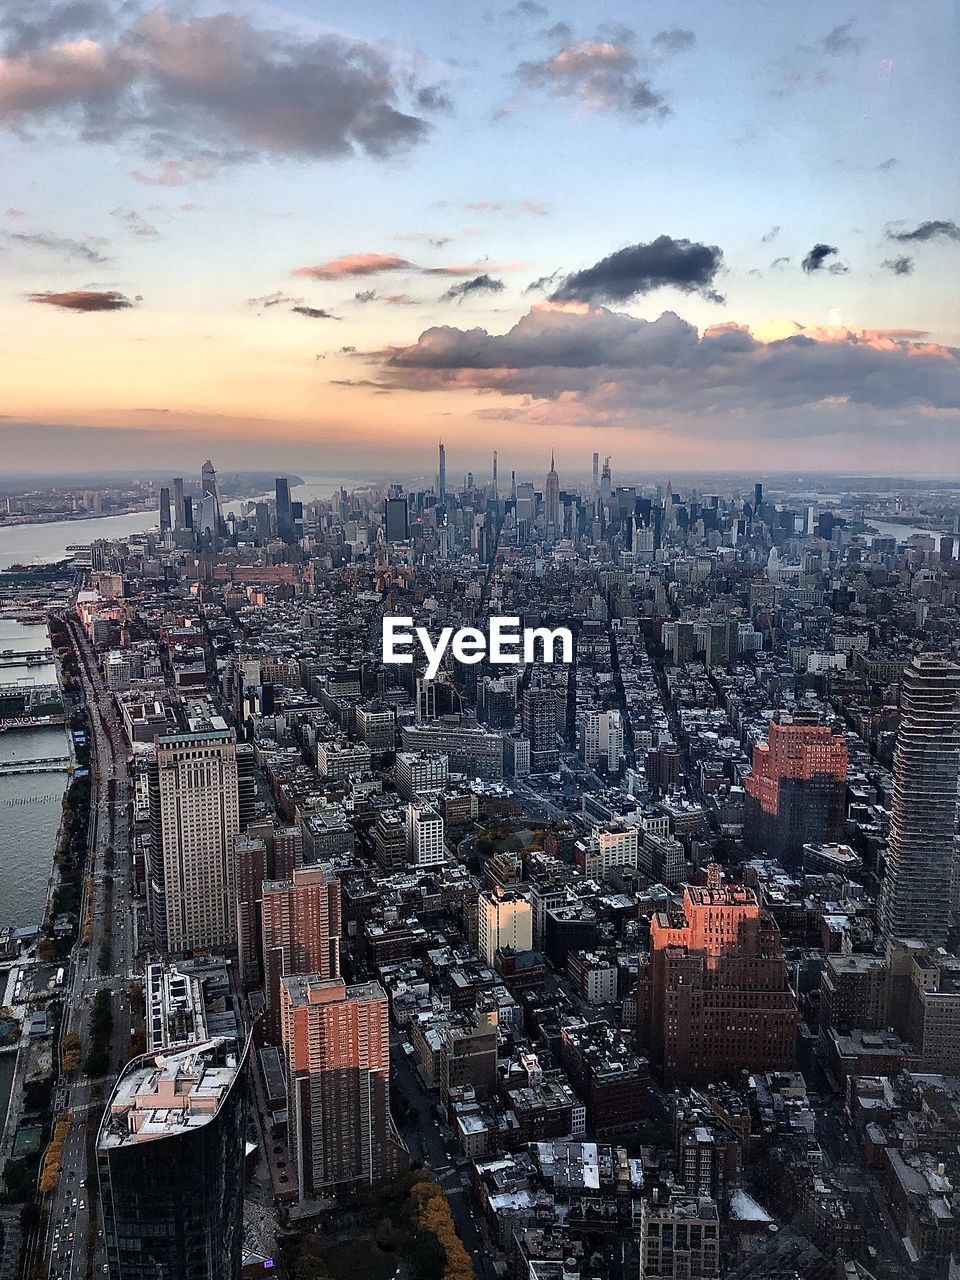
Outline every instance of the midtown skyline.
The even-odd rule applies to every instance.
[[[324,5],[157,5],[91,3],[0,7],[0,153],[14,180],[0,215],[1,443],[6,471],[151,467],[216,451],[224,466],[328,470],[369,465],[430,473],[442,438],[452,468],[478,467],[493,449],[538,475],[555,449],[558,469],[583,473],[594,450],[628,473],[650,468],[960,475],[960,317],[953,288],[959,252],[954,6],[810,5],[795,11],[745,2],[739,23],[697,4],[604,5],[589,16],[571,3],[449,6]]]

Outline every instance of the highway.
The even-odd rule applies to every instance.
[[[60,1181],[47,1200],[48,1236],[40,1244],[51,1280],[75,1280],[107,1270],[98,1218],[96,1169],[88,1166],[88,1156],[103,1107],[121,1066],[128,1058],[131,1023],[128,988],[140,976],[136,966],[135,907],[131,892],[128,801],[132,796],[126,745],[110,692],[105,687],[94,653],[75,618],[67,619],[73,637],[91,725],[91,816],[86,872],[93,890],[85,899],[80,938],[68,966],[62,1034],[79,1033],[83,1064],[90,1049],[90,1012],[97,992],[107,988],[114,1022],[107,1074],[102,1080],[88,1080],[82,1068],[69,1077],[62,1077],[55,1099],[55,1114],[71,1113],[72,1123],[64,1148]],[[101,972],[101,958],[106,959],[106,948],[111,956],[107,972]],[[89,917],[89,944],[81,941]]]

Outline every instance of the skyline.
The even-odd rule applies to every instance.
[[[178,467],[215,451],[226,467],[434,469],[437,440],[446,442],[451,472],[479,464],[493,450],[538,474],[555,448],[559,469],[583,471],[595,450],[621,470],[754,469],[960,475],[960,315],[950,282],[958,260],[956,12],[944,2],[910,14],[891,4],[811,5],[792,13],[750,3],[740,24],[692,3],[652,4],[638,21],[627,4],[607,4],[589,22],[572,3],[475,5],[455,29],[447,6],[431,2],[403,14],[383,5],[297,5],[154,5],[89,3],[0,7],[0,155],[16,179],[0,223],[0,315],[4,328],[0,439],[6,469]]]

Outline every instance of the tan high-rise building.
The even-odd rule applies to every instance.
[[[493,965],[496,952],[501,950],[527,951],[533,948],[533,913],[530,898],[521,892],[498,886],[493,890],[479,894],[478,936],[480,953],[488,964]]]
[[[289,1149],[299,1198],[309,1198],[363,1183],[375,1184],[396,1176],[406,1164],[406,1154],[392,1126],[389,1107],[389,1036],[387,996],[377,982],[347,986],[339,978],[325,979],[315,974],[283,977],[280,989],[282,1041],[287,1084]]]
[[[298,868],[289,880],[264,882],[262,898],[262,939],[266,1008],[266,1034],[271,1043],[279,1043],[281,1030],[280,989],[282,977],[289,975],[312,974],[323,980],[340,978],[339,945],[341,926],[340,884],[329,865]]]
[[[239,796],[235,732],[226,728],[159,736],[150,773],[150,814],[152,831],[148,899],[154,942],[159,950],[180,953],[207,948],[231,947],[236,941],[234,839],[239,829]]]

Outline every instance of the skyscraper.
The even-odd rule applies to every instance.
[[[149,777],[151,840],[148,905],[156,948],[176,953],[203,948],[231,946],[235,940],[235,866],[234,839],[239,829],[239,797],[235,732],[225,728],[158,737]]]
[[[186,527],[184,511],[184,483],[182,477],[176,477],[173,481],[173,507],[174,529],[181,530]]]
[[[559,761],[557,742],[556,698],[552,689],[530,687],[524,691],[522,719],[524,733],[530,743],[530,767],[533,774],[553,772],[557,769]]]
[[[560,515],[560,491],[559,478],[555,468],[554,456],[552,452],[550,468],[545,481],[544,496],[544,519],[548,538],[555,539],[559,537],[561,532]]]
[[[275,481],[277,535],[285,542],[289,544],[294,541],[294,525],[292,505],[288,478],[278,477]]]
[[[807,712],[781,716],[769,722],[768,743],[755,746],[752,759],[752,771],[745,781],[746,803],[744,834],[750,848],[796,864],[805,843],[820,844],[836,843],[844,838],[847,767],[847,746],[843,734]]]
[[[440,503],[443,504],[446,498],[446,477],[445,446],[441,441],[438,446],[439,452],[438,489],[438,498]]]
[[[652,1059],[660,1065],[667,1088],[679,1082],[696,1083],[732,1077],[747,1063],[753,1071],[791,1068],[794,1062],[797,1015],[778,930],[772,918],[762,909],[752,889],[718,885],[711,887],[685,887],[682,912],[659,911],[652,919],[650,934],[650,1001],[638,999],[638,1009],[649,1016],[648,1036]]]
[[[285,975],[313,974],[322,979],[338,978],[340,973],[339,948],[341,925],[340,884],[331,867],[322,865],[296,869],[289,880],[264,882],[262,898],[262,949],[264,966],[267,1036],[272,1043],[280,1043],[280,983]]]
[[[901,686],[900,721],[894,756],[894,789],[886,872],[882,887],[880,921],[886,935],[940,946],[946,941],[951,905],[951,889],[957,861],[956,829],[958,786],[960,771],[960,668],[941,655],[918,654],[905,669]]]
[[[283,1054],[287,1084],[289,1149],[299,1198],[303,1199],[362,1184],[376,1184],[396,1176],[406,1164],[406,1155],[392,1127],[388,1091],[390,1062],[387,996],[376,981],[347,987],[339,978],[324,979],[317,975],[283,977],[280,990]]]
[[[479,952],[492,967],[497,950],[529,951],[533,946],[533,911],[529,897],[519,890],[507,889],[499,885],[493,890],[479,894],[478,926]]]
[[[243,1250],[243,1190],[247,1111],[247,1059],[249,1040],[244,1046],[231,1038],[218,1038],[142,1056],[127,1064],[117,1081],[101,1122],[96,1149],[105,1247],[110,1276],[127,1280],[155,1280],[159,1277],[203,1276],[207,1280],[234,1280],[240,1273]]]
[[[215,533],[219,533],[223,524],[223,520],[216,472],[212,462],[208,459],[203,465],[201,472],[201,532],[209,530]]]
[[[169,487],[161,486],[159,496],[159,528],[162,533],[171,529],[171,511],[170,492]]]
[[[386,497],[384,504],[384,533],[387,542],[398,542],[405,541],[409,537],[408,518],[408,505],[406,496]]]

